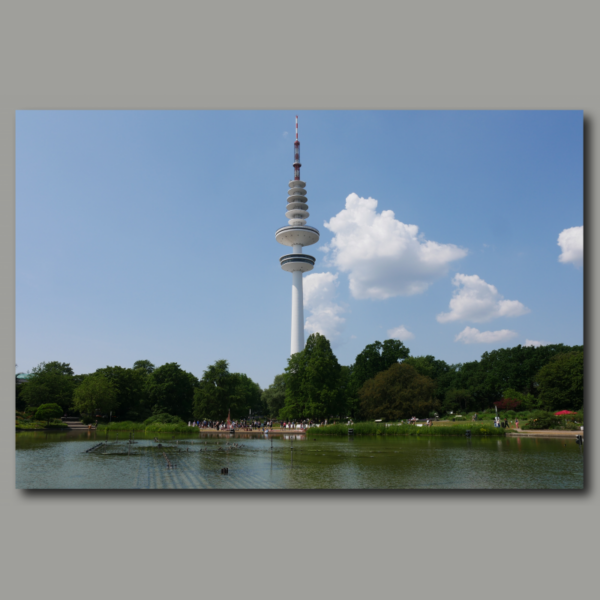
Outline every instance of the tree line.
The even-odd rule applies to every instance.
[[[230,410],[232,418],[241,418],[262,411],[262,389],[245,374],[230,372],[227,360],[219,360],[205,370],[201,379],[184,370],[176,363],[168,363],[156,368],[149,360],[141,360],[134,363],[133,367],[107,366],[87,375],[75,375],[69,363],[55,362],[42,363],[33,369],[26,382],[17,385],[16,396],[17,410],[32,411],[40,406],[51,403],[57,404],[65,413],[85,416],[92,419],[112,415],[113,420],[143,421],[155,415],[173,415],[185,420],[202,419],[224,420]]]
[[[305,350],[292,356],[284,373],[276,376],[272,385],[263,392],[264,402],[270,414],[289,419],[350,417],[356,420],[384,419],[391,420],[460,412],[485,411],[510,398],[512,407],[521,410],[581,410],[583,406],[583,346],[569,346],[561,344],[533,347],[518,346],[484,353],[480,360],[452,365],[432,356],[410,356],[410,350],[400,341],[391,339],[367,345],[351,366],[340,366],[327,339],[318,333],[308,337]]]
[[[483,411],[497,404],[523,410],[579,410],[583,408],[583,346],[552,345],[536,347],[518,346],[484,353],[478,361],[451,365],[433,356],[410,356],[410,350],[401,341],[389,339],[367,345],[350,366],[340,365],[327,339],[319,333],[309,335],[304,350],[291,356],[284,373],[275,376],[273,383],[265,391],[246,374],[230,372],[227,360],[218,360],[204,371],[201,379],[184,370],[175,362],[156,367],[148,360],[137,361],[131,368],[108,366],[86,375],[76,375],[68,363],[54,362],[42,363],[33,369],[26,383],[17,385],[17,410],[33,410],[45,404],[56,403],[65,413],[89,416],[114,414],[112,419],[142,421],[154,415],[169,414],[187,421],[191,419],[225,420],[229,412],[234,419],[247,418],[250,414],[288,420],[340,418],[350,417],[356,420],[386,419],[392,420],[453,412]]]

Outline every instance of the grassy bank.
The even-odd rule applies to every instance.
[[[46,421],[40,420],[36,420],[33,415],[22,412],[16,412],[16,430],[33,430],[56,429],[66,429],[68,426],[59,419],[51,419],[49,423]]]
[[[419,427],[414,425],[391,425],[387,428],[384,424],[368,423],[357,423],[351,426],[354,431],[354,435],[380,435],[387,436],[400,435],[423,436],[465,436],[466,431],[470,430],[472,436],[486,435],[491,436],[504,436],[507,431],[501,428],[496,428],[491,425],[480,422],[441,426]],[[341,424],[337,424],[316,428],[307,429],[307,435],[322,435],[347,436],[349,427]]]
[[[98,432],[105,431],[128,431],[126,432],[136,431],[148,433],[198,433],[198,427],[188,427],[187,425],[158,423],[154,423],[147,425],[143,423],[128,421],[123,422],[115,422],[108,424],[98,424],[97,429]]]

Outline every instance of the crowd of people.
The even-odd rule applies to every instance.
[[[260,430],[267,431],[278,426],[282,429],[305,429],[308,427],[321,426],[325,426],[329,423],[326,418],[324,421],[306,420],[277,421],[269,420],[264,421],[245,419],[232,421],[228,425],[227,421],[197,420],[188,422],[188,426],[220,431],[222,430],[253,431]],[[494,427],[511,428],[513,424],[506,418],[502,419],[497,415],[494,420]],[[406,424],[413,425],[417,425],[418,419],[414,416],[406,420]],[[433,423],[433,419],[427,418],[425,424],[427,427],[431,427]],[[517,418],[514,424],[516,429],[519,429],[519,422]],[[478,415],[475,413],[472,418],[473,422],[477,420]],[[348,420],[348,425],[352,424],[352,420]],[[404,421],[400,421],[399,425],[404,423]]]
[[[494,427],[499,428],[499,427],[506,428],[511,428],[513,422],[509,422],[508,418],[504,418],[504,420],[503,420],[498,416],[496,416],[494,420]],[[519,422],[518,417],[515,421],[514,426],[515,424],[515,429],[519,430]]]
[[[306,420],[277,421],[271,420],[260,421],[258,420],[242,419],[240,420],[234,420],[229,423],[226,421],[202,420],[196,420],[187,422],[189,427],[196,427],[200,429],[208,429],[220,431],[225,430],[250,431],[270,429],[278,426],[282,429],[304,429],[307,427],[318,425],[322,426],[327,424],[327,420],[322,421]]]

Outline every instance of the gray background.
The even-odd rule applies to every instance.
[[[4,598],[132,596],[163,599],[180,593],[365,597],[377,594],[474,596],[541,595],[558,598],[592,591],[599,519],[594,504],[598,479],[596,445],[588,432],[585,493],[485,493],[202,493],[22,492],[14,490],[14,285],[15,109],[52,108],[331,108],[584,109],[586,119],[586,346],[588,431],[593,433],[598,414],[591,405],[598,389],[592,342],[598,334],[591,308],[598,284],[589,277],[598,248],[588,228],[599,220],[594,205],[599,156],[596,150],[600,117],[600,84],[598,78],[598,3],[571,1],[345,2],[307,1],[203,2],[109,1],[90,3],[71,1],[5,1],[0,16],[0,129],[1,393],[1,588]]]

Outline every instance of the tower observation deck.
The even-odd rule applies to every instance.
[[[304,328],[302,274],[313,269],[316,260],[313,256],[303,253],[303,247],[315,244],[319,241],[320,235],[318,229],[306,225],[306,220],[309,216],[307,200],[306,183],[300,180],[300,143],[298,137],[298,119],[296,115],[296,138],[294,144],[294,179],[289,182],[289,188],[287,200],[287,211],[285,215],[288,219],[288,225],[277,230],[275,235],[276,241],[281,244],[292,248],[292,252],[280,257],[280,264],[282,269],[292,273],[292,315],[291,338],[291,355],[304,350]]]

